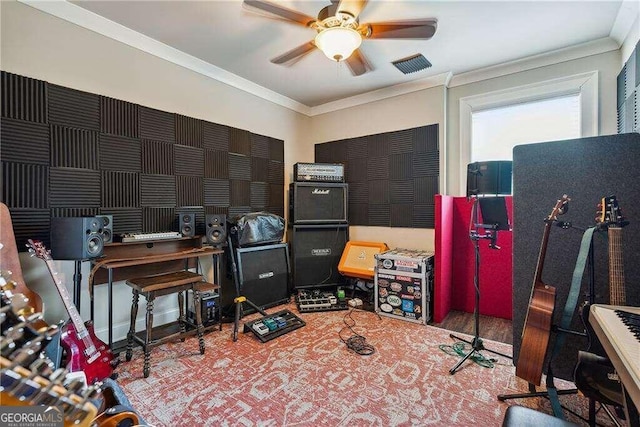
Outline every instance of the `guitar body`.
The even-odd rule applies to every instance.
[[[526,380],[531,384],[540,385],[544,361],[546,355],[551,331],[551,327],[555,306],[556,288],[542,283],[539,283],[534,286],[533,293],[531,298],[526,322],[524,327],[520,352],[516,368],[516,376]]]
[[[108,346],[95,335],[92,322],[88,320],[85,325],[88,336],[83,339],[79,337],[73,323],[69,322],[63,326],[61,336],[61,344],[67,355],[67,369],[71,372],[84,371],[89,385],[107,378],[113,374],[112,362],[114,357]],[[95,346],[92,350],[91,345]]]

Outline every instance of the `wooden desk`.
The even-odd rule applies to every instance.
[[[197,258],[203,256],[212,256],[214,271],[214,283],[220,284],[220,266],[219,257],[224,252],[220,249],[208,246],[202,246],[202,236],[196,236],[173,239],[151,240],[139,242],[117,243],[105,244],[103,257],[92,260],[93,266],[89,280],[89,286],[91,310],[91,319],[94,320],[94,297],[93,288],[94,284],[108,283],[108,344],[111,349],[113,345],[113,282],[135,277],[158,274],[195,268],[199,271]]]

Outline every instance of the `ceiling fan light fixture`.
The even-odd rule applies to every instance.
[[[337,62],[345,60],[359,47],[362,41],[362,37],[360,33],[351,28],[345,27],[331,27],[320,31],[315,38],[315,45],[330,59]]]

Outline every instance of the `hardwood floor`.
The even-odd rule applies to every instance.
[[[479,336],[482,338],[505,343],[513,344],[512,327],[512,321],[510,320],[486,316],[481,315],[479,319]],[[441,323],[433,323],[430,325],[470,335],[474,335],[475,331],[475,323],[473,313],[469,313],[458,311],[451,311]]]

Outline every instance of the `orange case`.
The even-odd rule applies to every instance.
[[[338,267],[338,271],[345,276],[366,279],[373,279],[376,262],[375,255],[385,251],[389,249],[385,243],[375,242],[349,241],[346,245],[340,260]]]

